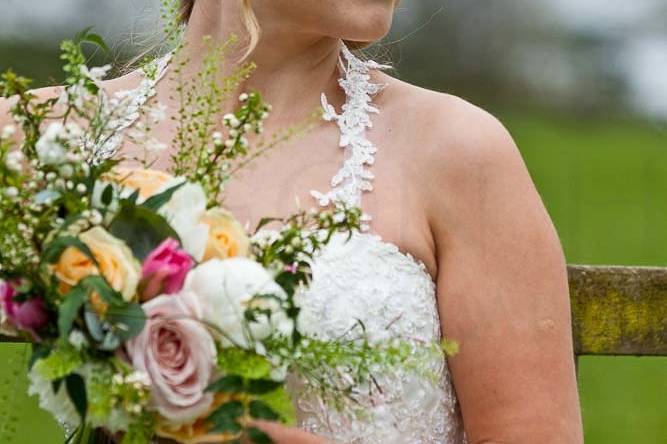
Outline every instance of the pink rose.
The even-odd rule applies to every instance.
[[[184,424],[192,422],[208,411],[213,400],[213,395],[204,391],[215,376],[217,351],[213,340],[205,325],[200,321],[202,317],[202,309],[196,296],[189,291],[172,296],[161,295],[144,304],[143,308],[148,318],[143,332],[127,343],[128,356],[135,370],[145,372],[150,378],[154,404],[160,414],[174,424]]]
[[[31,298],[24,301],[20,302],[15,299],[18,294],[15,287],[16,283],[0,281],[0,306],[4,319],[1,321],[9,321],[16,328],[30,332],[36,336],[36,331],[45,326],[48,322],[48,315],[43,300],[38,298]]]
[[[142,269],[142,277],[141,290],[142,300],[149,300],[161,294],[173,294],[178,292],[182,289],[187,273],[191,270],[194,265],[194,261],[184,250],[180,249],[179,243],[175,239],[169,238],[164,241],[154,250],[150,253],[144,262]]]

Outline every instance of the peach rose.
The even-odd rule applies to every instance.
[[[240,224],[233,216],[230,212],[220,208],[214,208],[208,210],[202,217],[201,221],[209,226],[209,235],[203,259],[205,261],[216,258],[221,259],[248,255],[250,242],[246,232]]]
[[[156,170],[144,169],[118,168],[114,168],[111,172],[105,175],[105,179],[109,180],[122,186],[130,189],[139,191],[139,197],[144,200],[165,190],[177,183],[175,178],[166,172]]]
[[[114,290],[119,291],[127,302],[135,299],[137,287],[141,276],[141,266],[125,243],[108,233],[104,228],[97,226],[79,235],[79,239],[90,248],[98,264],[98,266],[87,256],[75,247],[69,247],[64,251],[53,269],[55,276],[60,280],[60,292],[65,293],[83,279],[92,275],[102,275]],[[94,296],[93,303],[101,303]]]

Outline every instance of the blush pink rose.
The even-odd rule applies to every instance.
[[[182,289],[187,273],[194,267],[194,262],[190,255],[180,248],[179,242],[171,238],[169,238],[164,241],[154,250],[150,253],[144,262],[142,269],[141,296],[144,301],[149,300],[161,294],[173,294],[178,292]]]
[[[145,372],[150,378],[154,405],[159,413],[172,424],[186,424],[195,420],[208,411],[213,400],[213,395],[204,391],[215,376],[217,351],[213,340],[207,329],[201,321],[202,309],[194,293],[185,292],[172,296],[161,295],[142,305],[147,317],[147,322],[141,334],[129,341],[126,347],[129,358],[135,370]]]
[[[47,324],[49,319],[43,300],[38,298],[30,298],[22,302],[16,300],[18,293],[13,282],[0,281],[0,301],[2,314],[13,326],[21,330],[25,330],[36,336],[36,332]]]

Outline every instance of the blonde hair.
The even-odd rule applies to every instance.
[[[256,47],[259,41],[261,33],[261,29],[257,20],[256,16],[252,7],[251,0],[240,0],[242,3],[242,17],[243,23],[249,35],[249,41],[247,50],[243,58],[245,59]],[[194,6],[195,0],[181,0],[181,23],[187,23],[191,17]]]

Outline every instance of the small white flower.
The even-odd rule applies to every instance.
[[[242,102],[244,102],[248,100],[249,96],[247,93],[242,93],[239,97],[239,101]]]
[[[84,134],[84,132],[80,126],[74,122],[68,122],[65,127],[65,129],[67,133],[67,137],[71,140],[76,140],[81,138]]]
[[[83,333],[79,330],[75,329],[76,330],[72,330],[68,338],[68,342],[78,350],[81,350],[83,347],[88,345],[88,341]]]
[[[89,219],[92,224],[95,225],[100,225],[103,221],[103,217],[99,211],[95,210],[93,210]]]
[[[81,183],[78,183],[76,187],[76,191],[82,194],[86,193],[87,189],[87,187],[85,184]]]
[[[65,159],[66,151],[60,140],[62,138],[64,128],[61,122],[52,122],[47,128],[44,134],[41,136],[36,145],[36,149],[39,160],[46,165],[54,165],[62,163]]]
[[[0,136],[0,138],[4,139],[8,139],[12,137],[16,132],[16,129],[14,125],[7,125],[3,127],[2,132]]]
[[[71,164],[65,164],[61,166],[59,170],[61,175],[65,178],[71,178],[74,173],[74,170]]]
[[[134,371],[125,377],[125,383],[130,384],[135,384],[137,383],[143,386],[151,386],[151,381],[149,376],[146,372],[140,371]]]
[[[24,154],[20,151],[12,151],[7,154],[5,165],[8,169],[15,172],[20,172],[22,169],[22,163],[24,159]]]
[[[111,68],[111,65],[106,65],[99,67],[94,67],[89,69],[86,65],[82,65],[80,69],[82,74],[95,82],[101,81],[107,74]]]
[[[18,196],[18,189],[15,187],[7,187],[5,191],[6,196],[10,198],[14,198]]]

